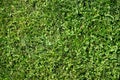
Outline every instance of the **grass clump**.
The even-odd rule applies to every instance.
[[[3,80],[24,80],[22,79],[29,80],[29,79],[36,80],[95,80],[101,79],[104,80],[118,80],[120,76],[120,58],[119,60],[120,54],[120,18],[119,5],[120,1],[115,2],[115,0],[94,0],[90,1],[78,0],[38,0],[10,0],[9,2],[6,0],[1,0],[0,3],[0,79]]]

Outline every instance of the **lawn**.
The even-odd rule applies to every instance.
[[[0,80],[119,80],[120,78],[120,4],[120,0],[8,0],[0,0]]]

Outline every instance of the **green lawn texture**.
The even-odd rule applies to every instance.
[[[119,80],[120,78],[120,0],[0,0],[0,80]]]

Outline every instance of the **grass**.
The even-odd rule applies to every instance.
[[[0,3],[0,80],[119,80],[120,78],[120,41],[119,43],[120,37],[120,5],[119,7],[120,1],[118,0],[94,0],[90,1],[78,0],[24,0],[10,0],[9,2],[6,0],[1,0]]]

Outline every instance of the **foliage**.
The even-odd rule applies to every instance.
[[[10,1],[5,0],[1,0],[0,3],[0,80],[46,80],[95,80],[118,80],[120,77],[120,48],[120,41],[119,43],[120,37],[120,6],[117,4],[120,4],[120,1],[115,2],[111,0],[8,0]]]

